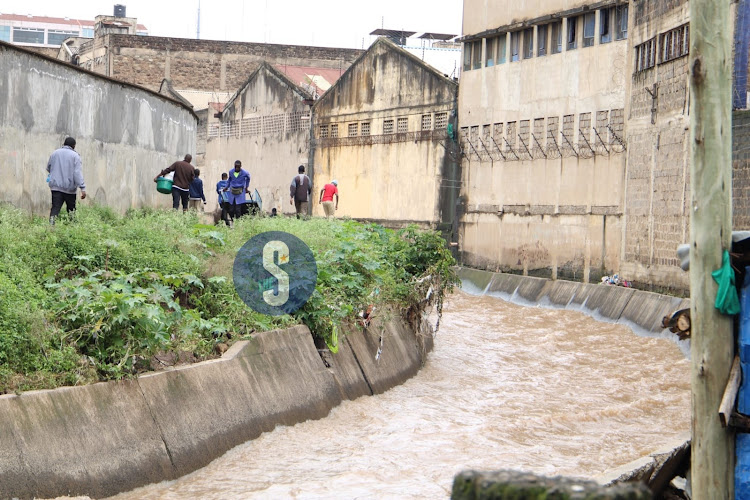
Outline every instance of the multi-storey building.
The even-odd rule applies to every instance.
[[[463,211],[460,246],[465,264],[544,276],[592,279],[619,268],[621,255],[626,139],[624,128],[628,56],[629,4],[620,0],[550,0],[543,2],[512,3],[499,0],[464,0],[463,34],[464,54],[459,97],[460,138],[463,152]]]

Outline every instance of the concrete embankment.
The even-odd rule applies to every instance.
[[[664,330],[661,325],[662,319],[665,315],[677,310],[690,307],[689,300],[619,286],[583,283],[490,272],[461,267],[458,272],[462,282],[462,288],[470,293],[491,294],[514,302],[580,310],[597,318],[627,325],[639,334],[661,334]]]
[[[341,339],[339,352],[328,359],[329,367],[321,358],[306,326],[257,334],[250,340],[235,343],[222,358],[141,376],[133,380],[0,396],[0,498],[52,497],[66,495],[108,496],[154,482],[173,479],[200,468],[233,447],[276,427],[324,417],[343,400],[383,392],[416,374],[432,346],[432,337],[420,337],[395,312],[390,320],[374,321],[366,331],[354,327]]]

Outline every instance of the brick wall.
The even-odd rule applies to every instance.
[[[733,230],[750,230],[750,111],[735,111],[733,115],[732,134],[733,157]]]
[[[260,62],[265,60],[272,64],[284,64],[346,70],[363,51],[348,49],[202,40],[126,35],[110,35],[106,38],[112,60],[111,76],[152,89],[158,90],[162,80],[167,77],[171,79],[175,88],[182,89],[234,91],[246,82],[251,73],[256,70]],[[104,61],[95,61],[90,69],[98,70]]]

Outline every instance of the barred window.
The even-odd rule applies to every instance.
[[[408,118],[398,118],[397,125],[397,132],[399,133],[403,133],[408,132]]]
[[[362,122],[361,125],[361,135],[364,136],[369,136],[371,135],[370,128],[370,122]]]
[[[319,132],[319,137],[322,138],[328,138],[329,134],[329,128],[328,124],[324,125],[320,125]]]
[[[479,132],[479,127],[477,126],[472,126],[470,129],[470,139],[473,144],[477,141]]]
[[[350,137],[354,137],[358,135],[358,123],[350,123],[348,126],[348,136]]]
[[[483,140],[485,140],[489,138],[490,134],[490,130],[491,126],[489,124],[485,124],[484,126],[483,124],[482,135]]]
[[[503,131],[503,123],[494,123],[493,128],[493,140],[498,144],[502,143]]]
[[[339,136],[338,133],[338,124],[331,124],[331,129],[330,134],[331,138],[336,138]]]
[[[443,129],[447,128],[447,113],[436,113],[435,118],[435,129]]]
[[[432,128],[432,115],[430,114],[424,114],[426,115],[422,115],[422,124],[421,129],[424,130],[431,130]]]
[[[383,127],[383,134],[390,134],[394,133],[394,120],[392,119],[386,119],[388,120],[384,120]]]
[[[660,35],[660,62],[665,62],[687,55],[689,50],[689,25],[686,24]]]
[[[656,53],[656,39],[654,38],[640,44],[635,47],[635,55],[636,59],[635,64],[635,71],[638,72],[651,68],[655,65]]]

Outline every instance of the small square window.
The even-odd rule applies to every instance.
[[[331,138],[337,138],[338,136],[338,124],[332,124],[330,134]]]
[[[383,133],[386,134],[393,134],[394,132],[394,120],[392,119],[386,119],[388,120],[384,120],[383,127]]]
[[[397,132],[400,133],[404,133],[408,131],[408,118],[398,118],[397,125]]]
[[[367,136],[371,135],[370,130],[370,122],[362,122],[360,127],[362,136]]]
[[[447,113],[436,113],[435,118],[435,129],[446,129],[447,127]]]
[[[321,125],[319,128],[319,137],[322,138],[328,138],[329,136],[329,127],[326,123],[326,125]]]
[[[422,130],[431,130],[432,128],[432,115],[430,114],[424,114],[426,115],[422,115]]]
[[[348,125],[348,136],[350,137],[354,137],[358,135],[358,123],[351,123],[349,124]]]

